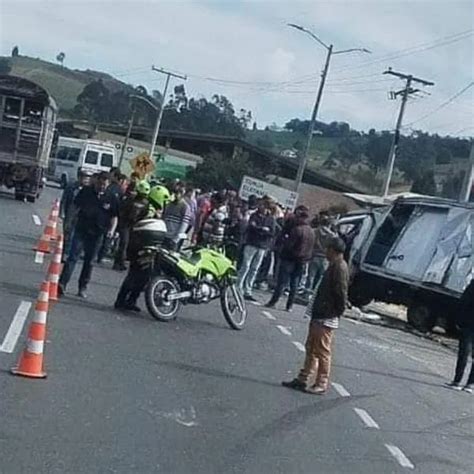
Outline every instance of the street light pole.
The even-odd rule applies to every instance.
[[[170,77],[175,77],[184,80],[188,77],[172,73],[161,68],[159,69],[152,66],[152,70],[166,75],[166,79],[165,84],[162,95],[162,102],[159,114],[158,115],[154,130],[151,144],[149,154],[150,159],[153,159],[156,143],[164,111],[166,101],[166,97],[169,84],[170,80]]]
[[[128,144],[130,137],[133,125],[136,109],[133,105],[132,107],[132,111],[130,116],[129,121],[127,132],[123,143],[119,161],[118,168],[121,169],[121,165],[122,165],[126,149],[128,146]]]
[[[315,126],[318,112],[321,101],[323,91],[325,84],[333,49],[333,45],[330,45],[327,53],[325,65],[322,74],[317,94],[316,101],[313,108],[306,144],[303,154],[300,159],[295,181],[295,191],[298,191],[303,179],[304,172],[307,164],[310,149]]]
[[[300,158],[299,164],[294,184],[295,190],[297,193],[302,182],[309,155],[313,135],[319,108],[320,105],[332,55],[339,54],[343,54],[353,52],[359,52],[370,53],[370,51],[364,48],[350,48],[350,49],[334,51],[333,49],[333,45],[327,45],[317,36],[314,33],[299,25],[293,24],[289,24],[287,25],[302,32],[310,36],[314,40],[327,50],[326,62],[322,73],[320,82],[309,126],[307,139],[304,151]]]

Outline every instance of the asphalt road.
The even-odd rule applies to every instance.
[[[474,416],[472,395],[443,389],[442,383],[452,377],[455,354],[435,343],[395,330],[344,320],[336,335],[332,390],[323,398],[281,388],[280,381],[292,377],[302,360],[307,320],[303,319],[301,308],[290,315],[281,311],[263,312],[261,307],[251,306],[247,327],[239,333],[228,328],[217,304],[185,307],[175,323],[157,323],[144,312],[139,315],[118,314],[110,308],[122,276],[105,266],[95,270],[87,302],[70,295],[52,307],[48,316],[48,339],[45,350],[46,380],[30,380],[8,374],[23,347],[28,320],[12,352],[5,351],[5,339],[21,301],[33,302],[47,265],[34,262],[33,248],[58,190],[46,189],[37,205],[16,202],[6,193],[0,194],[0,473],[196,473],[400,473],[414,471],[422,473],[471,473],[473,464]]]

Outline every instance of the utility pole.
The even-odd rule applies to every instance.
[[[474,140],[471,140],[471,148],[468,169],[467,167],[461,191],[459,201],[462,202],[469,202],[472,190],[474,183]]]
[[[396,72],[390,68],[383,73],[398,77],[406,81],[405,88],[392,94],[394,100],[398,95],[402,95],[402,100],[394,134],[388,158],[386,175],[384,180],[382,197],[386,197],[388,195],[397,151],[400,137],[400,131],[407,102],[409,95],[419,92],[419,89],[413,89],[411,86],[413,82],[419,83],[425,86],[434,86],[433,82],[428,81],[409,75]]]
[[[328,45],[318,38],[314,33],[299,25],[293,24],[287,24],[291,27],[311,36],[312,38],[327,50],[327,54],[324,68],[321,75],[321,79],[311,117],[306,144],[303,153],[300,158],[299,164],[294,184],[295,190],[297,193],[302,182],[308,159],[310,149],[318,112],[328,72],[331,59],[334,54],[343,54],[353,52],[358,52],[371,53],[368,49],[362,48],[354,48],[343,50],[333,51],[333,45]]]
[[[155,66],[152,66],[152,70],[166,75],[165,85],[163,90],[162,97],[162,102],[160,110],[158,115],[153,134],[149,155],[150,159],[153,159],[154,152],[156,144],[164,110],[166,102],[166,96],[171,76],[177,78],[184,80],[188,80],[186,76],[179,75],[165,70],[162,68],[155,68]]]

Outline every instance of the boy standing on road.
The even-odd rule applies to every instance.
[[[463,387],[461,382],[467,365],[469,356],[474,357],[474,279],[471,279],[462,296],[460,302],[460,312],[458,322],[460,329],[458,353],[454,380],[446,386],[458,391],[463,390],[469,393],[473,393],[474,387],[474,363],[471,359],[471,368],[466,385]]]
[[[329,264],[317,292],[310,302],[307,308],[307,313],[311,318],[306,343],[306,355],[304,365],[297,378],[288,382],[282,382],[283,386],[319,395],[325,394],[328,388],[331,364],[333,331],[339,327],[339,320],[345,310],[347,303],[349,276],[348,267],[343,257],[345,249],[345,244],[340,238],[336,237],[327,242],[326,253]],[[316,375],[315,384],[308,387],[310,380]]]
[[[79,281],[79,288],[78,297],[87,298],[86,289],[91,277],[93,266],[93,260],[105,234],[110,237],[114,234],[118,218],[118,200],[113,194],[106,192],[109,182],[109,173],[100,173],[94,181],[94,186],[88,186],[83,188],[74,199],[74,203],[78,210],[78,218],[70,251],[59,280],[59,296],[63,295],[69,282],[82,251],[84,251],[84,259]]]

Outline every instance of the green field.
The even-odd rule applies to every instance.
[[[66,114],[73,109],[76,104],[78,96],[86,85],[95,80],[101,78],[110,91],[114,91],[131,87],[107,74],[91,70],[84,71],[72,70],[62,66],[39,59],[22,56],[12,58],[7,58],[10,62],[12,69],[10,74],[32,80],[47,90],[49,94],[53,96],[59,106],[60,114]]]

